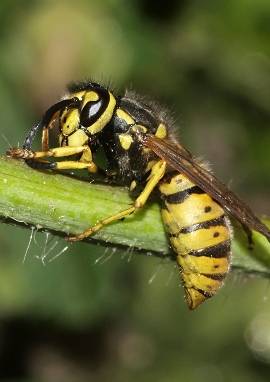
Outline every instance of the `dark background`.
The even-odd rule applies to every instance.
[[[269,121],[270,109],[270,0],[175,1],[157,2],[144,0],[64,1],[2,1],[0,5],[0,89],[1,123],[0,149],[3,154],[8,146],[7,139],[13,147],[22,142],[32,123],[40,118],[44,110],[62,96],[67,81],[89,78],[112,83],[118,93],[129,87],[160,101],[171,109],[178,123],[181,140],[193,153],[208,160],[217,174],[246,200],[259,215],[269,214],[270,166],[269,159],[270,137]],[[67,244],[63,240],[34,232],[27,257],[23,261],[31,231],[0,225],[0,380],[27,381],[138,381],[216,381],[270,381],[270,325],[269,280],[249,278],[232,273],[222,291],[213,299],[194,312],[189,312],[185,305],[177,273],[171,263],[161,263],[156,259],[102,248],[78,243],[61,254]]]

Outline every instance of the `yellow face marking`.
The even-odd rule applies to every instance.
[[[116,111],[117,118],[118,116],[119,118],[124,120],[128,125],[132,125],[136,122],[134,120],[127,112],[120,108],[119,107]]]
[[[60,122],[61,126],[61,131],[64,136],[68,136],[69,135],[78,128],[79,124],[79,120],[80,118],[78,109],[70,109],[68,110],[64,110],[62,114],[61,115]]]
[[[158,138],[162,139],[166,137],[167,135],[167,130],[166,126],[162,123],[160,123],[156,131],[155,136]]]
[[[83,130],[79,129],[81,130],[76,130],[73,134],[68,137],[68,146],[81,146],[85,145],[88,139],[87,135],[86,134]]]
[[[132,135],[126,134],[119,134],[119,139],[121,146],[124,150],[128,150],[130,147],[133,141],[132,137],[130,136]]]
[[[111,119],[113,115],[116,104],[116,100],[112,94],[113,93],[109,92],[109,96],[110,96],[108,105],[106,109],[97,121],[87,128],[87,131],[91,134],[95,134],[99,132],[108,124]]]

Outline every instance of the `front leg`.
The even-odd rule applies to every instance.
[[[34,151],[27,149],[16,148],[12,148],[8,150],[7,155],[13,158],[22,159],[27,160],[28,165],[34,168],[43,170],[54,169],[60,170],[65,169],[83,169],[87,168],[89,172],[93,173],[97,173],[97,167],[93,161],[92,154],[90,148],[86,145],[81,146],[68,146],[52,148],[46,151]],[[82,153],[81,159],[79,161],[75,161],[67,160],[69,161],[56,162],[40,161],[40,159],[52,157],[56,158],[61,157],[66,157]]]
[[[130,215],[138,210],[144,206],[148,198],[154,189],[165,174],[166,166],[166,162],[162,160],[158,160],[152,168],[151,172],[149,176],[145,187],[141,193],[132,206],[116,214],[106,218],[99,221],[93,226],[89,228],[80,234],[73,236],[67,237],[67,241],[79,241],[84,239],[95,233],[101,229],[105,226],[115,221],[120,220]]]

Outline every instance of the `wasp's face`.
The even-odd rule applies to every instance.
[[[77,90],[70,93],[69,98],[77,98],[79,102],[77,107],[70,108],[68,107],[61,111],[59,120],[60,132],[60,146],[81,146],[92,141],[92,140],[96,141],[93,137],[100,133],[103,129],[112,119],[116,106],[116,100],[112,93],[106,89],[96,84],[90,84],[88,89],[84,90]]]

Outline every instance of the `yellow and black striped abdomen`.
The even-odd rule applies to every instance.
[[[161,212],[165,227],[169,235],[172,248],[176,253],[177,262],[179,266],[189,308],[194,309],[208,298],[213,296],[221,286],[229,270],[230,264],[231,234],[230,224],[227,217],[225,216],[223,208],[208,195],[188,179],[185,175],[177,173],[172,173],[166,175],[159,185],[159,189],[164,203]]]

